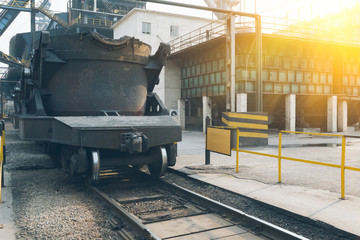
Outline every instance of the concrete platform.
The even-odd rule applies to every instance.
[[[205,149],[204,134],[197,132],[183,132],[183,142],[178,143],[178,156],[177,163],[174,168],[187,173],[192,177],[232,191],[290,211],[309,218],[322,221],[343,230],[360,236],[360,172],[346,170],[345,200],[340,200],[340,169],[284,160],[282,162],[282,184],[277,183],[278,177],[278,159],[249,154],[240,153],[240,160],[239,173],[235,172],[236,155],[234,151],[231,157],[214,153],[211,153],[211,165],[205,165]],[[318,137],[306,135],[284,135],[282,155],[317,161],[340,164],[341,156],[341,138]],[[346,146],[346,165],[360,168],[360,139],[348,138]],[[278,135],[270,135],[268,147],[248,147],[243,149],[278,155]],[[360,135],[357,131],[353,134]]]
[[[2,202],[0,205],[0,239],[13,240],[17,239],[16,238],[16,228],[14,220],[14,216],[12,204],[13,201],[11,189],[11,181],[10,176],[6,171],[5,174],[4,178],[6,186],[2,189],[2,194],[1,198]]]

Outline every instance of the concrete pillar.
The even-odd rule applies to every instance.
[[[211,98],[206,96],[203,96],[202,100],[203,104],[203,133],[205,133],[206,129],[206,117],[209,116],[210,118],[210,123],[212,123],[212,115],[211,102]]]
[[[336,133],[337,131],[337,96],[329,96],[327,100],[327,131],[331,133]]]
[[[342,100],[338,101],[338,112],[337,121],[338,130],[339,132],[343,132],[347,130],[347,101],[345,100]]]
[[[178,99],[178,119],[182,127],[182,130],[185,130],[185,99]]]
[[[296,95],[294,94],[290,94],[285,96],[285,130],[288,131],[295,131],[296,129]]]
[[[239,93],[237,94],[236,95],[236,112],[247,112],[247,93]]]

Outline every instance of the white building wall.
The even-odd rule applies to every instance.
[[[181,15],[142,9],[134,9],[112,26],[114,33],[114,38],[116,39],[126,35],[137,38],[146,43],[151,45],[152,49],[151,54],[154,54],[157,50],[161,42],[167,43],[176,38],[170,36],[170,26],[178,26],[178,35],[179,37],[194,30],[202,27],[212,22],[214,20],[195,17]],[[180,98],[181,84],[181,77],[180,68],[175,63],[171,63],[168,67],[173,67],[175,68],[168,71],[170,73],[164,73],[166,68],[165,66],[159,76],[160,80],[159,85],[155,86],[154,92],[158,94],[168,109],[173,108],[177,108],[177,99]],[[151,34],[142,34],[142,23],[144,22],[151,23]]]

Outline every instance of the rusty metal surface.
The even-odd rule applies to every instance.
[[[129,132],[138,131],[146,135],[149,140],[149,146],[151,147],[169,144],[170,143],[181,141],[181,126],[175,118],[170,116],[117,116],[112,117],[108,116],[78,117],[50,117],[20,116],[20,134],[22,138],[27,140],[42,141],[64,144],[74,146],[102,148],[105,149],[120,149],[121,141],[121,134]]]
[[[45,60],[43,68],[43,78],[41,82],[41,88],[49,91],[49,97],[44,103],[45,110],[48,115],[55,116],[74,116],[99,115],[102,110],[112,110],[117,111],[122,115],[143,115],[145,110],[145,106],[147,91],[147,79],[143,67],[147,63],[150,52],[149,46],[133,38],[127,37],[117,41],[106,39],[94,33],[89,33],[85,34],[75,34],[51,37],[47,50],[66,63],[54,63],[54,57],[48,56]]]

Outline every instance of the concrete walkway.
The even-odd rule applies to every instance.
[[[14,215],[12,207],[13,197],[12,199],[11,184],[10,176],[11,175],[6,172],[4,178],[5,186],[2,190],[2,202],[0,205],[0,239],[12,240],[16,239],[15,232],[16,232],[16,228],[14,220]]]
[[[341,229],[360,236],[360,172],[346,171],[346,200],[340,200],[340,169],[282,160],[282,184],[277,184],[278,170],[277,159],[249,154],[240,153],[240,173],[235,173],[235,152],[229,157],[211,152],[211,165],[205,166],[204,150],[204,134],[197,132],[184,132],[182,142],[178,143],[178,159],[175,168],[188,173],[192,177],[273,205],[312,219],[322,221]],[[340,164],[341,150],[341,138],[329,138],[299,135],[289,135],[283,137],[283,155],[317,161]],[[360,168],[360,139],[348,139],[346,147],[346,165]],[[270,135],[269,146],[245,148],[249,150],[277,155],[277,149],[278,135]]]

